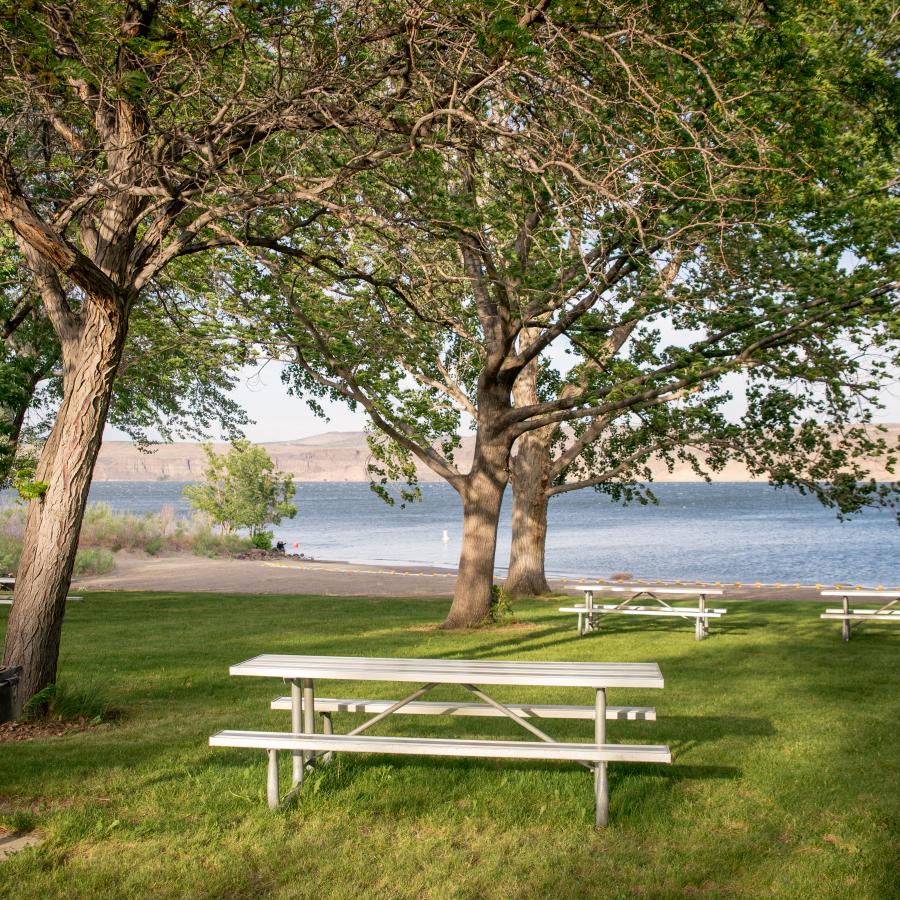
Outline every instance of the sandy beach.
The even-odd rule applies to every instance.
[[[163,553],[156,556],[124,551],[116,554],[116,568],[107,574],[82,578],[73,582],[72,591],[183,591],[264,594],[446,598],[453,593],[456,573],[442,569],[417,566],[375,566],[336,561],[303,560],[290,557],[274,560],[211,559],[186,553]],[[685,586],[686,592],[694,592],[701,587],[723,589],[730,599],[785,600],[819,599],[819,590],[835,588],[832,584],[811,585],[684,581],[667,583]],[[571,591],[586,583],[616,583],[600,576],[587,578],[551,579],[551,587],[556,591]],[[629,583],[664,583],[647,578],[634,578]]]

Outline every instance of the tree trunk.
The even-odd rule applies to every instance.
[[[44,494],[29,504],[20,564],[17,572],[14,601],[8,624],[3,661],[6,666],[22,666],[16,713],[38,691],[55,681],[61,628],[84,509],[108,411],[115,373],[123,351],[128,319],[123,315],[113,322],[97,304],[84,303],[80,327],[63,342],[64,398],[38,464],[35,481],[48,483]]]
[[[535,596],[551,592],[545,573],[545,546],[547,529],[548,493],[550,462],[550,441],[553,429],[546,428],[524,434],[519,440],[510,466],[513,497],[512,536],[508,575],[505,584],[506,591],[512,596]]]
[[[502,501],[508,478],[508,448],[499,446],[484,447],[478,439],[471,471],[465,478],[460,492],[463,504],[463,535],[460,561],[452,605],[442,628],[454,628],[475,627],[484,623],[490,614],[498,526]]]
[[[533,596],[549,593],[544,567],[548,500],[547,489],[550,481],[551,443],[555,425],[524,433],[517,441],[510,464],[513,500],[512,538],[508,574],[505,586],[507,593],[516,596]],[[516,406],[528,406],[539,402],[537,360],[533,360],[521,373],[514,386],[513,394]],[[525,329],[520,337],[520,345],[525,348],[540,336],[540,329]]]

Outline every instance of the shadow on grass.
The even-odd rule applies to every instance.
[[[777,733],[772,722],[769,718],[740,716],[692,716],[668,714],[660,717],[654,724],[653,733],[661,740],[677,740],[698,743],[730,736],[747,737],[769,737]]]

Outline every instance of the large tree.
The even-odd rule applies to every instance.
[[[856,147],[839,139],[849,121],[862,128],[861,146],[876,140],[851,81],[841,92],[828,90],[829,81],[848,74],[838,55],[807,52],[824,37],[851,52],[859,27],[835,30],[833,20],[799,4],[775,11],[740,4],[653,6],[631,3],[608,9],[599,20],[590,7],[548,8],[541,26],[520,37],[527,51],[467,96],[466,115],[456,115],[451,133],[462,138],[452,149],[420,154],[401,168],[387,164],[357,186],[368,215],[319,222],[316,245],[270,244],[281,256],[265,256],[278,349],[293,359],[290,376],[297,391],[340,396],[364,408],[386,441],[372,443],[386,478],[408,473],[415,456],[450,483],[460,494],[464,519],[462,556],[448,626],[477,625],[489,612],[498,519],[514,443],[567,422],[598,422],[684,400],[731,371],[779,369],[779,360],[803,356],[805,343],[822,341],[821,360],[841,344],[847,321],[862,334],[870,321],[876,332],[890,310],[891,296],[874,267],[862,267],[846,293],[792,288],[789,280],[742,296],[667,288],[673,271],[697,269],[697,279],[723,273],[758,244],[776,247],[789,279],[814,271],[800,265],[806,213],[836,203],[832,165],[854,168]],[[584,377],[572,379],[565,391],[529,386],[549,348],[564,344],[582,354]],[[467,416],[477,431],[472,467],[460,472],[452,459],[460,424]],[[655,321],[695,332],[686,342],[659,345]],[[770,425],[780,413],[775,388],[760,401]],[[872,184],[883,192],[887,172],[872,171]]]
[[[0,46],[4,76],[0,84],[0,217],[14,236],[61,349],[62,398],[34,478],[47,489],[29,507],[14,604],[7,631],[3,662],[24,667],[19,696],[22,702],[54,678],[65,599],[90,480],[135,309],[156,302],[154,288],[177,259],[239,242],[242,231],[271,215],[269,233],[298,231],[328,207],[329,192],[386,157],[409,151],[411,130],[423,142],[431,131],[415,98],[427,94],[427,108],[455,108],[454,71],[432,67],[432,48],[465,35],[465,23],[454,25],[433,9],[402,3],[334,3],[231,2],[209,5],[151,0],[79,0],[66,4],[26,4],[5,0],[0,5]]]
[[[820,254],[787,253],[761,235],[753,235],[751,258],[740,258],[737,248],[724,259],[697,261],[676,289],[678,304],[705,311],[690,324],[708,337],[708,316],[750,317],[769,322],[789,304],[813,310],[818,304],[831,307],[827,317],[812,316],[784,340],[750,350],[740,366],[698,368],[687,391],[667,394],[580,422],[568,430],[550,426],[525,434],[516,446],[510,467],[513,498],[512,536],[506,589],[517,596],[548,592],[545,569],[548,505],[555,496],[592,487],[622,502],[652,500],[653,465],[687,464],[698,476],[707,477],[735,459],[757,477],[813,495],[842,514],[856,512],[865,504],[893,504],[897,493],[893,485],[878,483],[869,472],[873,465],[893,471],[898,452],[870,422],[897,362],[897,316],[890,311],[899,292],[882,265],[861,264],[851,273],[841,269],[842,246],[830,240]],[[662,341],[652,316],[637,317],[615,345],[597,346],[591,325],[573,337],[584,359],[563,378],[550,366],[522,386],[523,402],[537,402],[541,374],[549,392],[561,397],[588,383],[610,385],[662,367],[697,344],[696,340]],[[723,346],[717,341],[697,354],[696,364],[717,355]],[[740,415],[725,414],[730,400],[739,400]]]
[[[835,311],[822,319],[817,315],[772,352],[748,354],[742,379],[709,367],[687,393],[654,398],[650,407],[637,406],[587,419],[567,431],[549,425],[520,437],[512,459],[513,529],[507,586],[512,593],[533,594],[547,590],[544,562],[548,502],[556,495],[590,487],[625,501],[648,496],[639,484],[652,478],[650,462],[687,462],[699,475],[718,470],[729,459],[741,460],[755,476],[814,495],[843,514],[868,503],[892,503],[897,491],[869,477],[872,464],[892,470],[898,453],[870,423],[884,385],[893,379],[898,363],[896,239],[900,209],[896,194],[896,156],[900,109],[891,10],[887,5],[847,3],[838,22],[827,9],[805,16],[805,30],[794,30],[788,6],[773,23],[779,46],[796,55],[782,71],[784,96],[804,108],[804,115],[789,121],[802,139],[808,177],[777,206],[777,214],[746,222],[667,257],[651,280],[637,278],[569,334],[579,362],[562,375],[547,359],[519,381],[520,402],[533,405],[542,396],[571,396],[590,383],[611,385],[685,355],[698,332],[706,342],[723,324],[723,314],[734,324],[742,318],[783,325],[782,310],[790,306]],[[747,411],[731,420],[720,411],[735,390]],[[661,286],[670,296],[659,309],[649,296]],[[775,121],[796,136],[779,113]]]

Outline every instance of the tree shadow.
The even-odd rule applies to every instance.
[[[765,737],[774,736],[777,732],[771,720],[767,718],[760,717],[712,715],[706,716],[666,715],[657,719],[653,724],[655,734],[663,738],[682,741],[688,740],[697,743],[733,736],[748,737]]]

